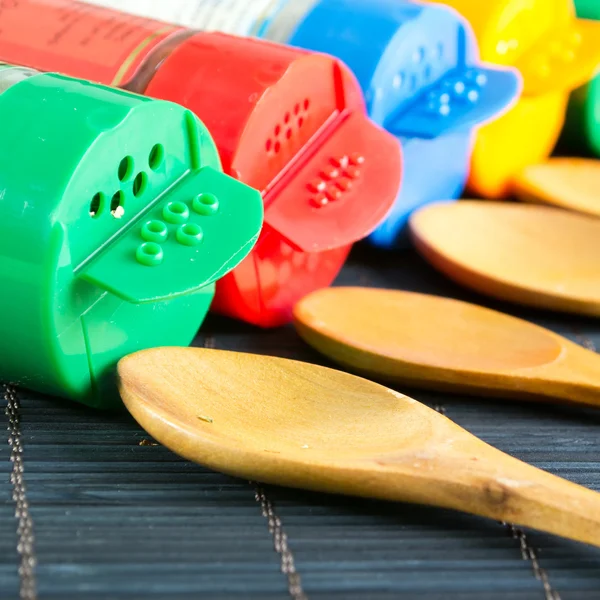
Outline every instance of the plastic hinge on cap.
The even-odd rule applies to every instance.
[[[266,208],[265,223],[277,231],[293,245],[306,252],[318,252],[352,244],[374,230],[387,215],[391,206],[391,201],[381,202],[381,198],[393,198],[388,180],[389,173],[400,173],[401,163],[397,142],[381,129],[373,127],[366,117],[357,112],[348,116],[332,137],[320,146],[309,162],[294,174],[294,178],[281,180],[276,200]]]
[[[515,65],[523,73],[525,84],[524,93],[528,95],[538,95],[560,90],[568,91],[574,89],[592,78],[600,65],[600,23],[583,19],[574,19],[566,26],[562,25],[548,32],[531,48],[519,57]]]
[[[113,240],[108,248],[103,250],[81,269],[79,277],[129,302],[136,303],[152,302],[169,299],[196,291],[220,278],[243,260],[257,240],[262,223],[262,201],[258,192],[209,167],[205,167],[197,172],[188,174],[135,222],[118,240]]]

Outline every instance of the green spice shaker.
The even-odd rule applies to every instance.
[[[572,92],[567,113],[561,148],[571,153],[580,154],[592,154],[600,157],[600,75],[596,75],[589,83],[585,84]],[[600,20],[600,0],[574,0],[578,17],[587,19]]]
[[[177,105],[67,77],[4,65],[0,66],[0,380],[104,409],[119,405],[115,382],[115,364],[122,356],[147,347],[190,344],[214,299],[214,282],[238,265],[252,249],[262,227],[263,205],[260,193],[224,174],[215,145],[204,125],[189,111]]]
[[[577,14],[578,17],[587,19],[600,20],[600,2],[597,0],[574,0],[575,5]]]

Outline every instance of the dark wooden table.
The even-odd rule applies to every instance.
[[[464,600],[593,600],[600,599],[600,550],[546,535],[445,510],[336,497],[257,485],[223,476],[183,460],[153,442],[127,414],[106,415],[20,390],[17,402],[26,493],[23,499],[31,518],[18,536],[7,431],[0,442],[0,599],[19,598],[19,587],[33,584],[26,566],[33,560],[39,600],[103,599],[107,600],[219,598],[297,598]],[[600,492],[600,411],[445,395],[401,389],[446,414],[462,426],[506,452]],[[600,321],[522,310],[466,293],[441,277],[413,253],[381,254],[363,248],[356,250],[338,283],[414,290],[472,300],[536,321],[590,348],[600,348]],[[266,332],[212,316],[194,344],[325,362],[299,340],[292,328]],[[19,576],[19,542],[26,562]],[[32,526],[34,545],[25,543]]]

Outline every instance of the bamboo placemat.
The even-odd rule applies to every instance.
[[[6,433],[0,443],[0,599],[24,597],[52,600],[95,599],[116,600],[218,598],[402,599],[445,600],[595,600],[600,598],[600,550],[546,535],[443,510],[306,493],[232,479],[183,460],[152,441],[127,414],[103,414],[20,390],[4,395]],[[566,478],[600,491],[600,411],[433,394],[402,388],[405,392],[447,414],[451,419],[502,450]],[[413,253],[383,254],[359,248],[337,283],[413,290],[468,299],[536,321],[588,347],[600,349],[600,321],[515,309],[464,292],[436,273]],[[284,356],[327,364],[300,341],[291,327],[267,332],[212,316],[197,338],[195,345]]]

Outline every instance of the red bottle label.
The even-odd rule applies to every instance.
[[[26,65],[42,71],[53,71],[110,85],[122,85],[129,80],[151,50],[179,28],[156,21],[129,15],[69,0],[0,0],[0,61],[17,65]]]

